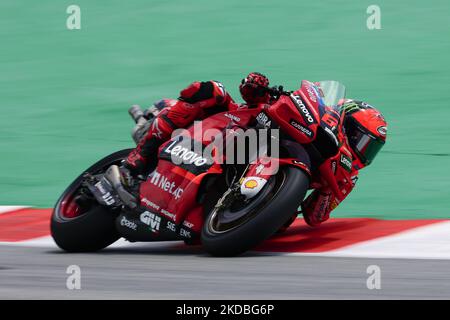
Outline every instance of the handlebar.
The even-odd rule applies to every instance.
[[[292,93],[288,91],[284,91],[284,90],[283,86],[279,85],[281,86],[275,86],[270,88],[266,88],[266,92],[267,92],[273,97],[277,99],[281,96],[284,95],[288,96]]]

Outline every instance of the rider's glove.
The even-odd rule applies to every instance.
[[[267,77],[260,73],[256,72],[251,72],[246,78],[242,79],[239,89],[242,97],[248,105],[255,105],[261,103],[268,103],[270,99],[269,90],[268,92],[269,81]]]

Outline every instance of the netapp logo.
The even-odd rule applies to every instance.
[[[154,171],[151,176],[151,178],[150,182],[159,188],[173,196],[177,201],[181,196],[184,190],[176,185],[175,182],[169,180],[168,178],[156,171]]]
[[[314,137],[312,131],[307,128],[303,126],[297,122],[295,120],[291,119],[290,123],[292,126],[306,135],[310,138]]]
[[[292,100],[297,107],[298,107],[301,114],[306,123],[311,124],[315,123],[315,121],[313,117],[308,109],[304,104],[300,97],[301,96],[293,95],[292,93],[291,98]]]

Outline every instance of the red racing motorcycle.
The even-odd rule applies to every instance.
[[[76,179],[63,193],[55,205],[51,220],[51,235],[59,247],[70,252],[96,251],[106,247],[122,237],[130,241],[164,241],[183,240],[187,243],[200,243],[207,252],[215,256],[235,256],[251,249],[275,233],[292,220],[311,185],[314,176],[320,174],[318,167],[328,156],[338,153],[339,114],[337,104],[345,95],[345,87],[337,81],[324,81],[316,83],[302,81],[301,87],[293,92],[285,92],[282,87],[270,89],[274,103],[253,108],[218,113],[175,134],[159,148],[157,163],[143,179],[136,194],[123,187],[120,179],[119,166],[132,149],[116,152],[95,163]],[[132,115],[137,124],[133,132],[133,137],[136,142],[152,122],[156,109],[149,109],[145,113],[134,107]]]

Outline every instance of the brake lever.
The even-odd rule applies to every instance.
[[[271,88],[267,88],[268,93],[274,98],[277,99],[281,96],[284,95],[288,96],[292,93],[288,91],[284,91],[284,87],[280,85],[281,86],[275,86]]]

